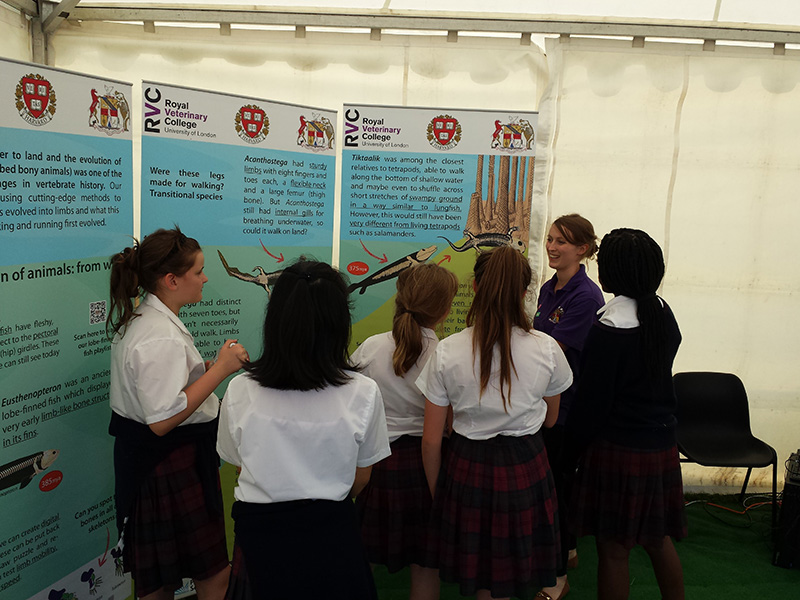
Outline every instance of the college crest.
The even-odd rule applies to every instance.
[[[318,151],[332,149],[335,137],[334,128],[329,119],[325,117],[313,117],[310,121],[301,115],[300,118],[300,126],[298,130],[297,144],[298,146]]]
[[[439,149],[446,150],[454,147],[461,141],[461,126],[456,118],[449,115],[440,115],[433,118],[427,127],[427,139],[432,146]]]
[[[127,100],[123,94],[112,87],[106,86],[105,95],[98,95],[96,88],[90,91],[92,100],[89,110],[89,126],[110,136],[116,134],[129,131],[130,111]]]
[[[42,76],[37,74],[27,74],[21,78],[16,87],[15,100],[16,107],[22,119],[35,126],[41,126],[47,124],[53,117],[56,111],[56,94],[50,82]]]
[[[564,312],[565,312],[563,307],[559,306],[553,312],[548,318],[549,321],[555,324],[558,324],[563,316]]]
[[[503,123],[499,120],[495,120],[495,129],[492,135],[491,144],[491,148],[513,152],[531,149],[534,141],[534,131],[533,127],[529,121],[525,119],[511,119],[510,123]]]
[[[269,120],[264,110],[253,104],[242,106],[236,114],[235,119],[235,128],[238,135],[245,141],[249,143],[256,144],[264,140],[269,132]]]

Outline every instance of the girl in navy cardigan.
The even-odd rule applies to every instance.
[[[675,438],[675,400],[671,371],[681,338],[676,320],[667,304],[655,294],[665,271],[661,247],[644,231],[618,228],[603,237],[598,255],[599,278],[604,290],[616,296],[599,311],[600,319],[592,328],[583,351],[581,373],[574,405],[567,426],[572,441],[570,448],[585,448],[579,459],[571,514],[577,535],[595,535],[598,554],[598,598],[603,599],[627,599],[629,591],[628,557],[632,547],[641,544],[651,559],[663,600],[682,600],[684,596],[682,568],[671,537],[679,539],[687,535],[681,475]]]

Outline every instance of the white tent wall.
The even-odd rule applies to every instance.
[[[781,478],[783,460],[800,445],[797,364],[800,333],[800,271],[794,266],[800,207],[795,198],[800,185],[800,86],[800,54],[790,51],[775,57],[771,48],[718,47],[705,52],[701,44],[646,44],[644,48],[633,48],[630,41],[574,39],[548,41],[547,50],[552,79],[540,106],[542,118],[537,158],[547,165],[538,171],[537,191],[545,196],[552,216],[577,210],[592,220],[600,235],[621,226],[645,229],[663,246],[668,270],[661,292],[675,313],[684,335],[674,371],[732,371],[741,377],[749,393],[753,432],[777,449]],[[741,485],[744,469],[709,469],[691,465],[684,469],[685,484],[704,486]],[[771,469],[753,475],[754,485],[769,487]]]
[[[0,56],[12,59],[24,61],[30,61],[31,57],[31,39],[28,19],[22,14],[16,10],[0,3]]]

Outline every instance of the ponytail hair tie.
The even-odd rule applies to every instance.
[[[138,272],[139,266],[139,260],[140,258],[138,250],[139,248],[138,244],[135,244],[131,247],[127,247],[120,253],[121,261],[126,267]]]

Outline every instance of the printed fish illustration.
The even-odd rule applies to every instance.
[[[398,277],[401,272],[413,266],[426,262],[437,250],[437,246],[433,245],[415,252],[395,261],[371,275],[356,283],[351,284],[348,289],[348,293],[352,293],[358,289],[360,294],[364,294],[367,287]]]
[[[59,454],[59,450],[51,449],[21,458],[0,466],[0,490],[6,489],[18,484],[20,485],[19,489],[25,488],[33,479],[38,474],[44,471],[55,461]]]
[[[218,249],[218,254],[223,265],[228,275],[235,278],[261,286],[269,295],[271,291],[271,286],[273,286],[283,271],[265,272],[261,266],[257,266],[251,271],[258,271],[258,275],[252,275],[244,273],[234,267],[230,267],[221,252]]]
[[[506,234],[498,233],[485,233],[477,235],[472,234],[469,230],[463,230],[467,240],[462,246],[455,246],[450,240],[443,236],[437,236],[446,241],[455,252],[464,252],[473,248],[480,253],[482,247],[489,247],[510,246],[523,253],[526,248],[525,243],[521,240],[513,238],[511,234],[519,228],[511,227]]]

